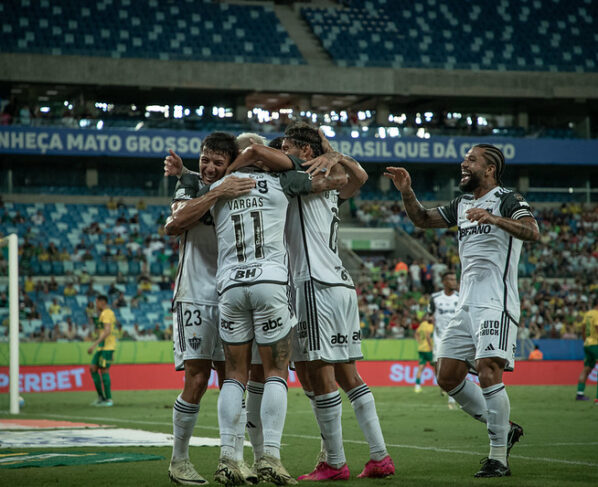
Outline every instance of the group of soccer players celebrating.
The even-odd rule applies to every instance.
[[[168,474],[175,483],[190,485],[206,483],[189,460],[189,443],[213,365],[221,382],[218,406],[221,452],[214,479],[227,486],[267,481],[281,486],[299,481],[344,480],[350,477],[344,454],[341,421],[342,403],[338,385],[346,392],[370,450],[370,459],[358,477],[381,478],[395,474],[395,467],[385,444],[372,393],[357,372],[355,361],[362,358],[357,298],[353,283],[338,254],[339,204],[356,194],[368,176],[356,160],[334,151],[321,132],[306,123],[296,123],[268,147],[258,134],[233,135],[215,131],[203,140],[197,173],[188,171],[173,151],[164,159],[164,172],[179,178],[166,228],[167,234],[180,236],[180,254],[173,301],[175,367],[185,372],[185,384],[173,407],[174,446]],[[520,196],[499,186],[505,158],[495,146],[473,146],[462,164],[461,188],[467,193],[443,207],[427,210],[416,200],[406,169],[390,167],[386,174],[401,192],[408,215],[420,228],[459,226],[459,246],[463,270],[457,307],[439,343],[438,383],[467,412],[487,425],[491,452],[476,477],[511,475],[506,456],[524,431],[509,419],[509,400],[502,381],[502,372],[513,367],[518,314],[517,267],[522,240],[537,240],[539,231],[528,204]],[[312,408],[322,435],[321,451],[314,471],[294,479],[281,463],[280,446],[286,412],[288,366],[294,368]],[[256,460],[251,468],[242,460],[246,427]],[[471,367],[479,374],[481,388],[465,378]]]

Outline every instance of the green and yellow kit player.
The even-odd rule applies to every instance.
[[[598,299],[596,299],[593,308],[585,314],[583,321],[583,327],[582,329],[584,341],[584,352],[585,356],[584,363],[584,367],[579,377],[576,400],[585,401],[591,399],[584,394],[586,382],[588,377],[592,371],[598,359]],[[598,405],[598,387],[596,397],[594,401],[594,405]]]
[[[100,406],[109,407],[113,405],[111,393],[111,381],[109,373],[109,369],[113,359],[113,355],[116,347],[116,337],[115,332],[116,318],[114,313],[108,306],[108,298],[103,295],[99,295],[96,299],[96,308],[99,314],[95,320],[95,328],[94,333],[96,338],[92,345],[88,348],[88,354],[92,354],[95,348],[97,347],[95,354],[93,356],[90,368],[91,375],[99,398],[91,404],[95,406]]]
[[[434,366],[433,357],[433,347],[432,336],[434,329],[431,316],[426,315],[424,320],[420,324],[415,333],[415,337],[418,344],[419,365],[416,376],[415,392],[421,392],[421,375],[426,363],[430,363],[430,365]]]

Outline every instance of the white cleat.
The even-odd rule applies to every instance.
[[[255,485],[259,483],[259,480],[255,463],[251,468],[243,461],[239,462],[239,466],[246,483],[248,484]]]
[[[257,470],[260,481],[264,481],[278,485],[293,485],[297,484],[297,480],[291,476],[282,464],[280,460],[274,457],[268,455],[264,455],[257,461]]]
[[[228,486],[245,485],[245,478],[241,469],[239,462],[229,458],[221,457],[217,469],[214,475],[214,479],[221,484]]]
[[[175,462],[171,461],[168,472],[170,480],[175,484],[184,485],[207,485],[208,481],[198,474],[190,460],[186,459],[181,461]]]

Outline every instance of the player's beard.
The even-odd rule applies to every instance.
[[[464,192],[473,192],[481,183],[479,176],[475,173],[471,173],[468,180],[464,183],[460,183],[459,185],[459,189]]]

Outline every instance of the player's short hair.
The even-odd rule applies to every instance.
[[[286,130],[283,138],[286,139],[298,147],[303,148],[308,145],[312,148],[313,156],[315,158],[323,153],[321,139],[317,129],[309,124],[304,122],[298,122],[289,126]]]
[[[105,295],[98,295],[97,294],[96,299],[102,301],[106,303],[108,303],[108,297]]]
[[[457,274],[453,271],[445,271],[441,276],[441,280],[443,280],[449,275],[455,275]]]
[[[262,136],[255,133],[245,132],[237,136],[236,141],[237,147],[240,152],[247,148],[253,143],[261,145],[266,145],[266,139]]]
[[[497,183],[502,187],[502,173],[504,172],[505,164],[505,160],[504,155],[501,150],[497,147],[493,145],[489,144],[478,144],[473,147],[483,148],[484,150],[483,156],[488,165],[489,164],[495,166],[495,178]]]
[[[280,136],[275,138],[268,143],[268,146],[275,149],[280,150],[281,150],[283,141],[284,141],[284,137]]]
[[[235,137],[232,134],[224,132],[213,132],[204,139],[201,145],[201,152],[207,149],[216,153],[224,155],[229,157],[231,162],[238,156],[238,150]]]

